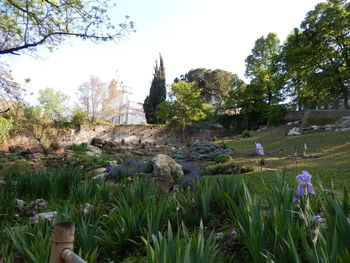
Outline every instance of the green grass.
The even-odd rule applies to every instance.
[[[254,132],[250,138],[239,138],[223,141],[227,146],[234,149],[234,153],[233,157],[234,161],[242,165],[251,165],[256,166],[257,171],[251,173],[240,175],[234,175],[234,177],[243,177],[247,183],[251,184],[253,189],[259,192],[263,181],[268,184],[276,182],[276,174],[285,170],[288,183],[295,183],[295,176],[303,170],[308,170],[325,188],[330,189],[334,186],[335,190],[340,190],[350,185],[350,132],[329,132],[313,133],[296,136],[287,136],[285,135],[291,127],[285,125],[272,128],[259,132]],[[261,171],[257,164],[259,158],[255,153],[255,142],[259,142],[263,145],[265,152],[265,165]],[[304,154],[304,142],[307,146],[307,155],[315,155],[319,158],[311,159],[306,159],[302,158]]]
[[[224,141],[227,146],[235,149],[234,159],[244,164],[255,164],[258,158],[254,156],[255,150],[255,142],[261,143],[265,150],[266,167],[270,168],[291,170],[296,168],[296,159],[298,168],[308,169],[316,171],[321,170],[331,170],[350,169],[350,132],[327,132],[307,134],[298,136],[284,136],[290,127],[286,126],[280,126],[278,127],[269,129],[259,132],[252,133],[252,137],[248,138],[240,138]],[[320,157],[313,159],[303,159],[304,143],[306,143],[308,149],[306,155],[316,155]],[[294,157],[297,152],[297,159]]]

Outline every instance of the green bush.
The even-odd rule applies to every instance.
[[[214,158],[214,161],[217,163],[224,163],[232,161],[232,157],[230,155],[226,154],[218,154],[220,155],[216,155]]]
[[[71,123],[74,125],[78,125],[85,124],[88,120],[88,116],[86,112],[80,109],[75,111],[74,110],[72,117]]]
[[[217,115],[215,118],[216,121],[220,124],[226,129],[229,129],[231,126],[233,118],[233,116],[227,114],[223,114],[221,115]]]
[[[250,134],[249,130],[246,129],[242,131],[244,132],[241,133],[241,137],[244,138],[252,137],[251,136],[251,132]]]
[[[0,145],[3,144],[5,144],[9,135],[10,132],[13,127],[12,120],[10,119],[6,119],[2,117],[0,117]]]
[[[231,161],[231,162],[220,163],[213,165],[208,166],[203,168],[202,170],[202,174],[205,175],[211,175],[230,174],[235,174],[246,173],[254,170],[252,169],[254,168],[247,166],[240,166]]]
[[[66,149],[70,150],[77,154],[83,154],[88,151],[88,149],[86,145],[84,144],[74,144],[67,146]]]

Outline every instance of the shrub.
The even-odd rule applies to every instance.
[[[232,162],[221,163],[209,166],[206,167],[202,169],[202,174],[209,175],[229,174],[237,174],[249,172],[254,170],[252,168],[248,166],[240,166],[231,161]]]
[[[108,179],[116,181],[120,181],[122,179],[126,177],[133,177],[138,175],[141,173],[148,173],[152,172],[153,168],[152,163],[149,161],[136,160],[136,159],[129,158],[124,160],[121,164],[111,169],[108,175]]]
[[[88,151],[88,149],[86,145],[84,144],[74,144],[67,146],[66,149],[70,150],[77,154],[82,154]]]
[[[242,138],[246,138],[251,137],[251,132],[250,134],[249,130],[245,129],[245,131],[244,129],[241,135]]]
[[[224,163],[232,161],[232,157],[230,155],[226,154],[218,154],[220,155],[216,155],[214,158],[214,161],[217,163]]]
[[[74,110],[72,117],[72,121],[70,122],[74,125],[85,124],[88,120],[88,116],[86,112],[80,109],[75,111]]]
[[[12,120],[7,119],[0,117],[0,144],[4,144],[6,141],[9,135],[9,133],[13,126],[12,124]]]
[[[229,129],[231,126],[233,118],[233,116],[227,114],[223,114],[221,115],[217,115],[215,119],[218,123],[222,125],[225,129]]]

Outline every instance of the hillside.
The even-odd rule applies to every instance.
[[[302,170],[307,170],[315,176],[320,178],[323,185],[329,186],[332,182],[336,188],[341,188],[350,182],[350,131],[338,132],[326,132],[312,133],[295,136],[287,136],[285,135],[290,128],[290,126],[283,125],[278,127],[271,128],[258,132],[253,132],[252,137],[246,138],[237,137],[233,139],[222,141],[229,147],[234,149],[234,160],[241,164],[257,165],[258,158],[255,153],[255,142],[261,143],[265,150],[265,164],[261,171],[256,172],[245,175],[245,179],[254,184],[261,183],[261,177],[267,182],[274,180],[276,172],[285,170],[287,175],[290,175],[291,181],[295,181],[295,175]],[[306,158],[304,156],[304,143],[307,147]]]

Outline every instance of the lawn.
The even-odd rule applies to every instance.
[[[251,183],[259,192],[259,187],[263,181],[269,183],[276,181],[276,174],[284,171],[287,181],[295,182],[295,176],[303,170],[308,170],[325,188],[332,188],[332,183],[336,189],[341,190],[344,186],[348,186],[350,182],[350,132],[327,132],[313,133],[296,136],[285,136],[290,127],[285,125],[258,132],[253,132],[251,138],[236,138],[222,141],[229,147],[234,149],[234,160],[243,165],[247,164],[256,166],[259,171],[243,175],[237,175],[237,177],[244,177],[246,182]],[[265,150],[265,165],[260,169],[257,165],[258,157],[255,153],[255,142],[261,143]],[[306,156],[316,156],[316,158],[310,159],[304,158],[304,143],[307,147]]]

